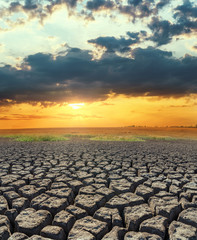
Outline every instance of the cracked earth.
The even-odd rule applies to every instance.
[[[38,240],[52,239],[63,240],[166,240],[197,240],[197,141],[157,141],[135,142],[104,142],[88,141],[42,142],[29,143],[0,140],[0,240],[21,240],[25,239]]]

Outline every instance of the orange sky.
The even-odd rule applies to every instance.
[[[134,125],[161,126],[183,125],[185,126],[197,124],[197,95],[191,95],[188,97],[176,98],[140,97],[126,97],[122,95],[117,96],[109,96],[108,100],[90,103],[82,102],[76,102],[64,103],[56,105],[42,106],[40,104],[32,106],[32,105],[24,103],[0,108],[0,129],[27,128],[37,128],[60,127],[117,127]]]
[[[0,42],[0,129],[32,128],[81,127],[118,127],[135,125],[140,126],[170,126],[174,125],[195,126],[197,122],[197,46],[196,17],[197,1],[193,0],[181,1],[147,0],[135,1],[98,0],[78,1],[74,0],[66,1],[24,1],[9,0],[1,1]]]

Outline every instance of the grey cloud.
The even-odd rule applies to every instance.
[[[93,1],[88,1],[86,5],[86,8],[90,10],[97,10],[101,8],[108,9],[112,9],[114,5],[114,3],[112,1],[108,0],[91,0]]]
[[[175,18],[179,18],[180,20],[183,19],[192,17],[193,18],[197,18],[197,5],[195,5],[188,0],[184,0],[182,5],[179,5],[179,6],[175,8],[175,12],[176,11],[174,15]]]
[[[197,21],[194,21],[186,20],[182,23],[176,23],[174,24],[167,20],[161,20],[157,17],[153,17],[150,23],[149,25],[148,23],[149,28],[152,30],[153,34],[149,39],[155,42],[159,45],[167,44],[168,43],[172,41],[173,36],[177,36],[181,34],[186,34],[190,33],[194,30],[197,29]]]
[[[25,4],[24,4],[23,8],[26,9],[30,10],[35,9],[38,7],[37,2],[37,0],[25,0]]]
[[[95,44],[99,46],[104,47],[107,49],[107,52],[116,52],[114,51],[125,52],[130,51],[130,46],[134,44],[139,42],[139,33],[135,33],[127,32],[127,35],[131,38],[127,38],[121,37],[118,39],[112,36],[110,37],[97,37],[99,38],[89,40],[88,42],[91,43]]]
[[[65,5],[70,9],[72,9],[76,7],[77,3],[78,0],[45,0],[47,1],[41,0],[18,0],[16,1],[8,1],[10,2],[8,7],[6,8],[0,8],[0,12],[2,17],[6,16],[6,17],[10,16],[14,13],[20,12],[24,12],[28,15],[29,19],[36,18],[38,18],[41,22],[48,16],[53,12],[56,6]],[[14,23],[15,21],[11,19],[10,19],[8,19]]]
[[[156,9],[160,9],[169,4],[170,2],[170,0],[159,0],[161,1],[156,4]]]
[[[142,18],[150,16],[153,12],[154,14],[154,1],[143,1],[143,0],[138,2],[134,1],[129,1],[127,5],[119,5],[118,9],[119,9],[120,12],[129,16],[133,17],[134,22],[136,18]]]
[[[32,103],[41,102],[46,103],[47,101],[57,103],[70,100],[91,101],[104,100],[110,92],[127,95],[140,96],[146,95],[153,96],[169,97],[170,96],[177,97],[193,93],[197,93],[197,57],[187,55],[183,58],[179,59],[174,58],[171,52],[164,51],[150,47],[146,49],[137,48],[132,51],[132,59],[118,56],[114,53],[108,54],[104,54],[100,60],[92,60],[91,52],[74,48],[69,49],[67,55],[63,56],[57,56],[55,60],[52,55],[40,53],[28,56],[23,63],[30,66],[32,70],[18,70],[9,66],[0,67],[0,105],[7,104],[6,99],[10,99],[15,103],[28,102]]]

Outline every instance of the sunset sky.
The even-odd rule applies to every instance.
[[[185,125],[197,125],[197,0],[71,0],[5,0],[0,3],[0,100],[0,129],[58,127],[114,127],[136,125],[156,126]]]

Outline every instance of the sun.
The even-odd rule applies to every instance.
[[[68,104],[69,106],[76,110],[77,109],[79,109],[86,104],[82,103],[74,103],[72,104]]]

